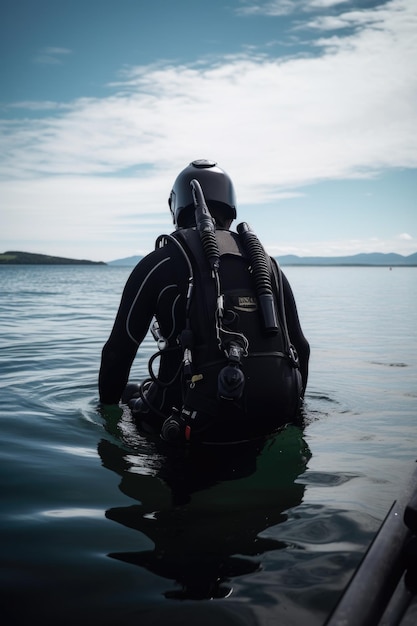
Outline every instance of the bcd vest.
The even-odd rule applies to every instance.
[[[180,339],[184,350],[183,403],[179,413],[185,425],[187,439],[195,437],[223,440],[233,440],[267,434],[295,418],[299,408],[301,393],[301,379],[296,355],[290,343],[286,327],[282,288],[280,289],[280,270],[273,260],[263,252],[261,260],[269,275],[277,318],[276,328],[272,332],[266,328],[261,313],[259,288],[254,277],[256,260],[250,258],[238,234],[224,230],[216,230],[215,235],[219,256],[219,267],[215,277],[209,264],[198,233],[194,227],[177,231],[171,235],[180,245],[192,269],[192,294],[188,303],[187,324]]]

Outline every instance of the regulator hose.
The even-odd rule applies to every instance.
[[[217,272],[220,262],[220,255],[217,242],[215,235],[215,226],[214,221],[207,206],[201,186],[197,179],[193,179],[190,183],[194,202],[197,231],[199,232],[203,248],[210,266],[213,271]]]
[[[263,323],[265,331],[269,334],[273,334],[277,333],[279,329],[278,320],[273,293],[269,267],[267,261],[265,251],[258,238],[247,223],[243,222],[237,226],[237,231],[241,238],[244,249],[248,255],[252,270]]]

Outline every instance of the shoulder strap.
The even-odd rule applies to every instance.
[[[195,228],[188,228],[186,229],[180,229],[171,234],[170,236],[184,244],[185,244],[187,252],[191,255],[190,262],[194,261],[197,267],[206,267],[207,261],[204,250],[202,246],[199,234]]]

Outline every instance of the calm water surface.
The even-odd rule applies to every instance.
[[[391,505],[415,467],[417,424],[417,335],[415,317],[417,302],[416,268],[283,268],[294,289],[302,324],[312,349],[304,431],[291,426],[266,442],[263,448],[247,447],[230,455],[208,452],[184,458],[138,436],[126,410],[117,429],[98,412],[97,379],[101,349],[110,331],[129,268],[0,266],[1,502],[1,578],[2,610],[7,624],[24,624],[37,620],[47,624],[120,624],[132,618],[143,624],[253,624],[318,625],[324,622]],[[146,375],[148,359],[156,347],[148,338],[138,354],[131,377],[139,379]]]

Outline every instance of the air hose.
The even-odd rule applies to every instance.
[[[265,331],[270,334],[274,334],[278,332],[279,328],[272,287],[269,267],[266,259],[266,255],[264,249],[256,235],[247,223],[243,222],[237,226],[237,231],[241,238],[244,247],[248,255],[252,270],[260,309]]]
[[[200,183],[194,178],[190,183],[194,201],[196,225],[201,239],[202,245],[212,271],[217,272],[220,261],[220,255],[215,234],[215,226],[214,221],[210,213],[205,200]]]

